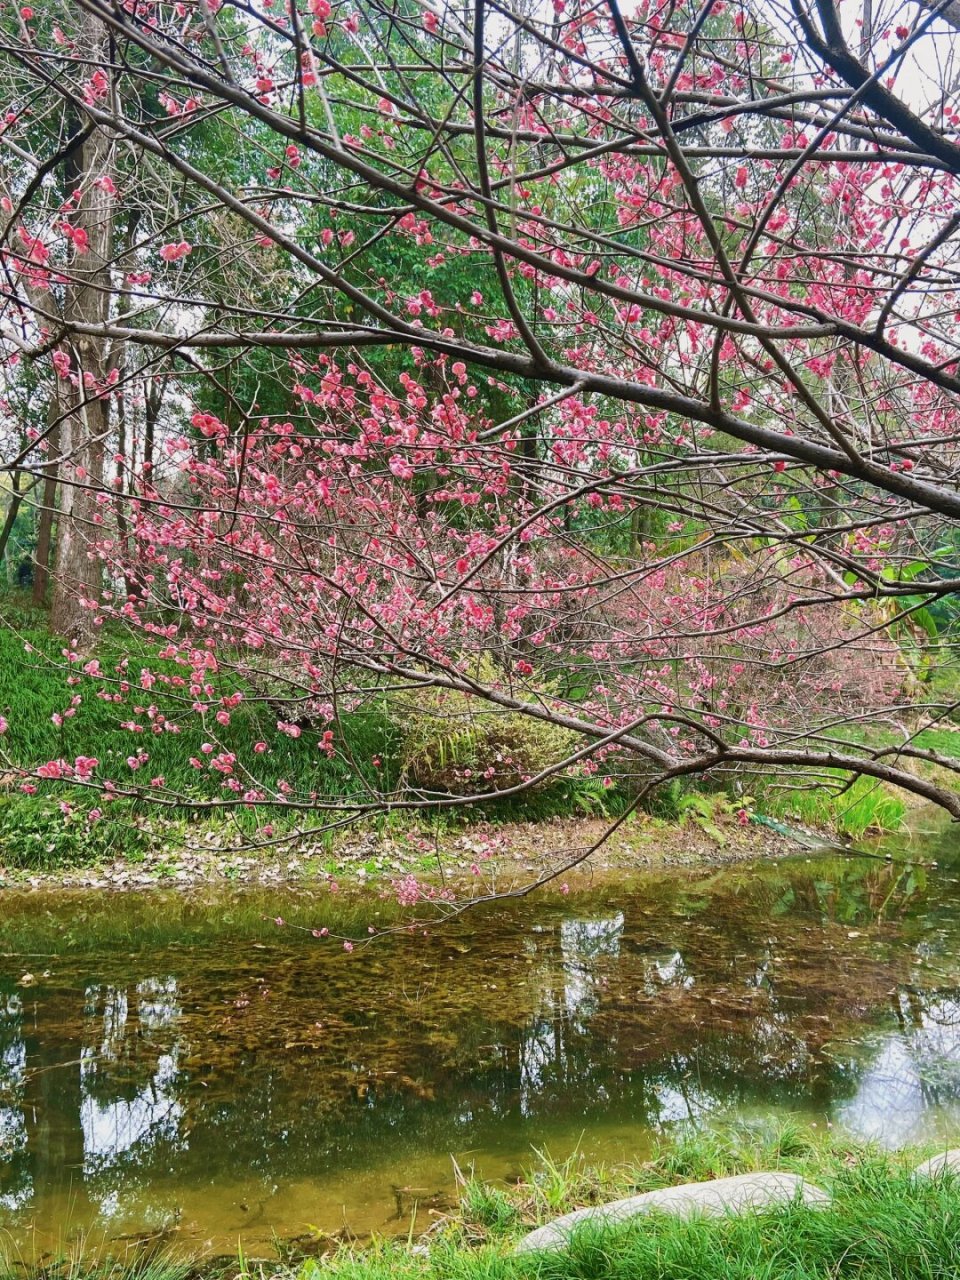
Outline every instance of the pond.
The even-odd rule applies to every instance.
[[[490,1178],[514,1178],[538,1147],[561,1159],[577,1148],[597,1160],[643,1158],[657,1138],[680,1124],[777,1114],[846,1128],[891,1144],[960,1135],[960,877],[951,863],[932,870],[869,859],[803,857],[776,863],[608,879],[585,891],[496,905],[428,935],[391,934],[347,954],[337,944],[270,922],[329,923],[330,897],[324,889],[228,890],[105,896],[76,892],[5,893],[0,901],[0,1230],[20,1257],[60,1248],[79,1234],[90,1242],[158,1234],[191,1252],[269,1254],[276,1239],[407,1231],[447,1205],[455,1187],[451,1157]]]

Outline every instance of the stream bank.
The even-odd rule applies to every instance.
[[[285,841],[278,847],[252,849],[230,831],[201,832],[193,842],[128,853],[91,864],[71,865],[69,859],[48,869],[18,867],[0,851],[0,887],[144,890],[159,886],[187,888],[201,884],[257,884],[271,886],[322,881],[331,877],[354,884],[413,874],[435,882],[453,877],[465,888],[475,885],[509,887],[535,878],[599,843],[613,821],[601,818],[556,818],[533,822],[498,823],[478,822],[438,834],[426,828],[363,830],[341,835],[332,847],[311,839]],[[748,861],[778,859],[802,851],[803,845],[791,836],[754,822],[744,824],[729,816],[710,823],[709,831],[695,821],[669,822],[638,813],[615,831],[576,873],[578,882],[592,873],[733,865]]]

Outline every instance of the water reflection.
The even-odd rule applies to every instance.
[[[449,1153],[495,1177],[513,1172],[534,1144],[564,1156],[577,1143],[597,1158],[642,1155],[654,1135],[679,1122],[704,1122],[720,1114],[790,1110],[893,1143],[960,1128],[960,902],[955,880],[843,860],[648,879],[567,900],[540,901],[475,916],[454,934],[386,939],[349,957],[298,935],[264,935],[260,917],[313,909],[278,897],[220,900],[192,908],[188,936],[176,915],[183,903],[152,904],[151,934],[132,919],[118,933],[116,915],[143,909],[120,898],[98,919],[82,899],[25,898],[0,915],[0,1031],[0,1208],[21,1249],[50,1247],[75,1228],[117,1236],[165,1229],[187,1247],[226,1251],[308,1231],[406,1229],[414,1201],[450,1189]]]
[[[960,1131],[960,994],[900,990],[893,996],[900,1031],[870,1040],[858,1055],[863,1064],[854,1096],[839,1109],[839,1118],[856,1133],[892,1145],[908,1144],[935,1132],[946,1138]]]

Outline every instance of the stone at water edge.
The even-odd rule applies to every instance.
[[[569,1213],[535,1230],[519,1242],[515,1252],[527,1252],[564,1247],[575,1229],[588,1222],[610,1226],[623,1224],[633,1218],[653,1212],[667,1213],[683,1217],[704,1216],[714,1217],[785,1206],[797,1202],[809,1207],[824,1207],[830,1204],[830,1195],[795,1173],[754,1173],[661,1189],[612,1202],[602,1206],[590,1207]]]
[[[939,1154],[921,1163],[914,1171],[914,1177],[935,1177],[944,1173],[949,1173],[960,1175],[960,1148],[955,1148]]]

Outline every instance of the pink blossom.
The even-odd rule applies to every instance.
[[[159,251],[159,255],[164,261],[171,262],[175,262],[184,258],[192,252],[192,247],[187,241],[182,241],[178,243],[167,243],[160,247]]]
[[[394,454],[389,461],[389,470],[398,478],[404,480],[408,480],[413,478],[415,474],[414,470],[407,460],[400,455]]]
[[[89,237],[87,231],[81,227],[76,227],[66,222],[61,224],[61,229],[64,235],[72,244],[75,250],[79,254],[84,254],[89,251]]]
[[[83,86],[83,97],[88,106],[93,106],[100,100],[106,97],[109,92],[110,85],[107,75],[102,69],[98,68]]]

